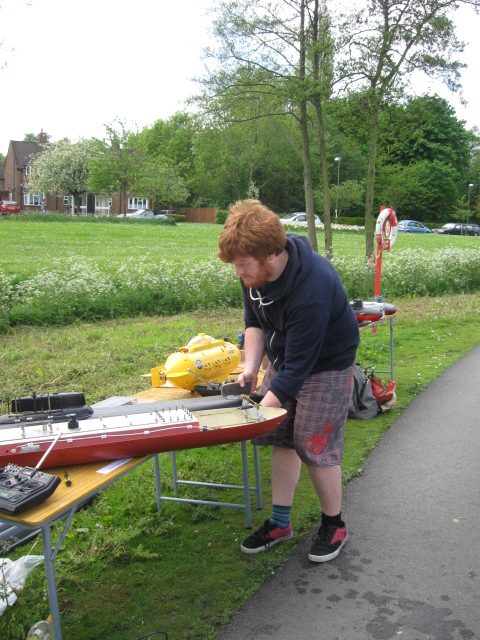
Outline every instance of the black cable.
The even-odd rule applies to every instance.
[[[158,634],[163,634],[165,638],[165,640],[168,640],[168,636],[166,632],[162,631],[155,631],[142,636],[136,640],[142,640],[151,636]]]

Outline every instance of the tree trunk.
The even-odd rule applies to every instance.
[[[365,233],[366,259],[368,260],[374,253],[374,229],[373,206],[375,178],[376,153],[378,134],[379,109],[376,105],[371,112],[369,156],[366,189],[365,218]]]
[[[309,144],[306,101],[302,101],[300,105],[300,123],[302,142],[302,156],[304,172],[304,185],[307,219],[308,237],[313,250],[318,253],[318,247],[317,243],[315,222],[314,217],[315,213],[311,164]]]
[[[299,76],[300,84],[298,88],[300,92],[299,108],[300,110],[300,124],[302,143],[302,156],[304,171],[304,183],[308,236],[313,251],[318,252],[315,222],[315,210],[313,192],[313,187],[311,163],[308,132],[307,103],[305,92],[306,53],[305,50],[305,4],[306,0],[302,0],[300,11],[300,29]]]
[[[318,96],[315,100],[315,105],[317,117],[317,124],[319,141],[320,155],[320,161],[322,178],[323,192],[323,210],[325,234],[325,255],[330,261],[333,257],[333,246],[330,207],[329,179],[327,158],[326,154],[323,115],[320,98]]]
[[[328,167],[325,144],[325,132],[322,107],[322,97],[319,88],[313,97],[313,101],[316,112],[320,157],[320,161],[323,190],[323,208],[325,235],[325,255],[330,261],[333,257],[333,248],[332,233],[330,211],[330,203],[329,182]],[[319,40],[320,36],[319,31],[319,0],[315,0],[313,18],[313,36],[314,58],[313,72],[316,85],[320,88],[320,44]]]

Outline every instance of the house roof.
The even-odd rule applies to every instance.
[[[40,145],[36,142],[11,141],[12,150],[13,150],[15,161],[17,167],[22,167],[28,165],[30,162],[30,156],[33,154],[38,154],[41,150]]]

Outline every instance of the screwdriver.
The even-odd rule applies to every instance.
[[[67,487],[71,486],[72,482],[66,470],[64,473],[65,479],[65,483]]]

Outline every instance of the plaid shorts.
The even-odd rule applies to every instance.
[[[251,441],[258,445],[272,445],[289,449],[295,449],[301,460],[309,466],[318,467],[339,465],[343,457],[344,430],[353,391],[353,366],[341,371],[328,371],[311,374],[306,380],[296,399],[288,401],[283,407],[288,411],[285,420],[273,431]],[[269,390],[271,379],[278,373],[270,363],[259,392],[263,395]]]

